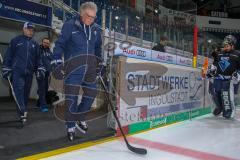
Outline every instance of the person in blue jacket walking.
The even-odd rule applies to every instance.
[[[102,40],[101,33],[101,29],[98,25],[94,23],[95,17],[96,19],[97,7],[94,2],[84,2],[80,7],[80,14],[68,21],[64,23],[60,36],[56,42],[55,47],[53,51],[53,55],[54,59],[52,62],[52,64],[55,69],[53,72],[59,71],[58,72],[61,76],[60,68],[63,67],[65,72],[64,76],[65,102],[68,108],[66,110],[66,122],[68,137],[70,141],[74,140],[76,128],[83,133],[86,133],[88,127],[85,121],[84,113],[90,110],[92,104],[95,98],[97,93],[96,88],[96,79],[98,62],[101,61]],[[78,105],[78,101],[79,91],[81,87],[83,91],[82,99]],[[61,65],[61,58],[64,54],[64,65]]]
[[[31,87],[32,81],[33,73],[36,73],[36,78],[40,79],[44,78],[45,70],[41,61],[39,50],[39,46],[37,42],[32,38],[34,34],[34,30],[35,26],[29,22],[25,22],[23,28],[23,35],[20,35],[12,39],[6,52],[4,57],[2,69],[2,76],[6,79],[10,79],[13,87],[13,91],[15,96],[17,105],[18,113],[20,119],[23,124],[26,122],[27,116],[27,103]]]
[[[42,62],[44,66],[45,70],[46,68],[45,77],[43,79],[39,79],[37,80],[38,86],[38,91],[37,91],[39,98],[37,104],[38,107],[40,108],[41,112],[48,112],[48,106],[46,100],[46,96],[48,91],[49,85],[49,77],[51,72],[51,68],[52,52],[51,53],[49,46],[50,48],[50,42],[49,38],[46,38],[46,37],[42,39],[42,44],[40,46],[40,53],[42,58]]]

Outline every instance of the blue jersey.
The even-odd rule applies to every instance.
[[[217,75],[228,76],[232,76],[232,75],[235,71],[239,71],[240,69],[240,53],[238,51],[234,50],[233,51],[227,52],[222,52],[218,53],[215,59],[213,64],[217,67]]]

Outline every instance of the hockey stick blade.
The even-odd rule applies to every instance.
[[[202,84],[200,84],[197,88],[194,94],[188,97],[191,99],[193,99],[197,94],[199,90],[202,86]]]
[[[145,155],[147,154],[147,150],[143,148],[138,148],[131,145],[129,143],[125,135],[121,126],[121,124],[118,118],[115,109],[114,111],[114,107],[108,95],[108,92],[105,84],[101,76],[98,76],[98,78],[99,78],[105,92],[105,96],[107,99],[109,103],[113,114],[115,119],[116,119],[118,126],[123,137],[128,149],[133,152],[138,154]]]
[[[143,148],[140,148],[134,147],[129,144],[127,146],[129,150],[133,152],[138,154],[145,155],[147,154],[147,150]]]

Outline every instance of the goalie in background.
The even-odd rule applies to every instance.
[[[234,101],[234,89],[233,84],[237,84],[239,82],[240,78],[240,56],[239,52],[235,50],[235,48],[237,41],[235,37],[231,35],[229,35],[224,38],[223,45],[224,48],[217,54],[212,65],[209,66],[207,74],[207,77],[214,77],[213,88],[213,92],[211,93],[213,97],[214,102],[216,103],[216,107],[213,112],[213,113],[216,117],[222,113],[224,117],[228,119],[234,117],[235,106]]]

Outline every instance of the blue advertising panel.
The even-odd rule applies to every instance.
[[[25,0],[0,0],[0,17],[4,18],[11,19],[19,21],[29,21],[33,23],[46,26],[51,27],[52,17],[52,7],[51,7],[37,3],[32,2]]]

